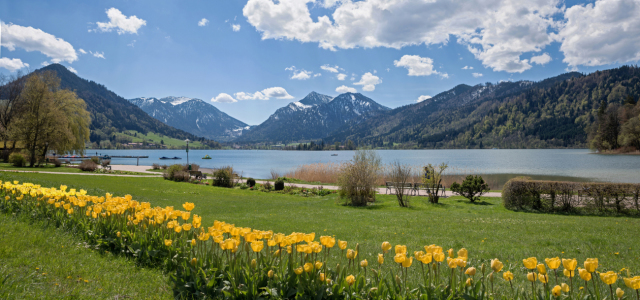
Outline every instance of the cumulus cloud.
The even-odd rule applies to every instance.
[[[81,48],[78,50],[81,54],[87,54],[87,52]]]
[[[279,87],[273,87],[252,93],[240,92],[233,94],[237,100],[268,100],[272,98],[283,99],[293,99],[294,97],[288,94],[285,88]]]
[[[461,69],[466,70],[468,70],[466,69],[473,70],[473,67],[471,66],[466,66]]]
[[[472,73],[472,76],[476,78],[482,77],[484,75],[481,73]]]
[[[547,64],[548,63],[552,60],[551,56],[547,53],[545,53],[543,54],[538,56],[534,56],[530,58],[531,63],[535,63],[541,65]]]
[[[598,0],[594,4],[576,5],[567,9],[564,15],[565,24],[557,35],[563,40],[560,49],[564,54],[563,62],[567,63],[573,70],[577,65],[596,66],[617,63],[622,63],[640,60],[640,17],[640,2],[631,0]]]
[[[73,67],[67,66],[66,68],[70,71],[74,73],[75,74],[77,74],[77,69],[76,71]]]
[[[318,77],[323,75],[320,73],[316,73],[312,76],[315,77],[313,78]]]
[[[333,66],[333,67],[327,64],[320,67],[323,70],[333,73],[338,73],[339,71],[339,66]]]
[[[363,87],[362,89],[365,91],[374,91],[375,89],[375,85],[382,83],[382,82],[378,76],[376,76],[369,72],[363,74],[359,82],[352,83],[355,85],[362,85]]]
[[[0,22],[0,26],[1,46],[6,47],[9,51],[13,51],[17,48],[21,48],[29,52],[36,51],[40,52],[50,58],[52,62],[57,63],[64,61],[71,63],[79,58],[72,45],[62,39],[38,29],[31,27],[26,27],[8,23]]]
[[[434,74],[441,74],[436,70],[434,70],[433,63],[433,59],[426,57],[421,57],[417,55],[403,55],[400,60],[394,60],[394,65],[397,67],[403,67],[407,69],[409,76],[428,76]]]
[[[338,80],[342,81],[346,79],[347,75],[342,73],[341,73],[336,76]]]
[[[92,52],[90,51],[91,54],[95,57],[105,59],[104,54],[104,52]]]
[[[12,59],[4,57],[3,57],[1,58],[0,59],[0,68],[4,68],[10,71],[10,72],[14,72],[20,69],[24,68],[29,67],[29,64],[25,63],[23,63],[20,59],[16,58]]]
[[[342,1],[340,0],[325,0],[321,2],[321,5],[325,8],[330,8],[334,6],[340,2]]]
[[[213,97],[211,100],[212,102],[225,103],[233,103],[238,101],[231,96],[231,95],[224,93],[220,93],[217,97]]]
[[[343,85],[337,88],[336,87],[336,92],[343,93],[348,93],[346,92],[353,93],[357,93],[357,90],[354,88]]]
[[[121,11],[113,7],[106,11],[107,15],[109,19],[109,22],[95,22],[98,26],[97,30],[104,32],[110,32],[115,29],[120,34],[130,33],[131,34],[137,34],[137,32],[141,27],[146,25],[146,21],[135,16],[135,15],[128,17],[124,15]]]
[[[198,22],[198,26],[202,27],[207,25],[209,22],[209,20],[205,18],[203,18]]]
[[[306,80],[312,77],[317,77],[313,72],[304,70],[305,69],[300,70],[295,67],[296,66],[292,66],[287,68],[284,70],[291,71],[292,71],[292,75],[289,79],[302,80]]]
[[[262,33],[262,39],[284,39],[318,43],[321,48],[333,50],[342,49],[384,47],[399,49],[406,46],[419,45],[447,44],[451,35],[457,37],[458,42],[466,45],[470,52],[486,66],[496,71],[521,72],[532,67],[527,60],[519,58],[524,53],[540,51],[554,40],[550,29],[555,29],[558,25],[553,19],[554,15],[562,12],[562,0],[534,0],[530,1],[510,0],[484,0],[414,1],[402,0],[322,1],[322,7],[336,7],[330,16],[322,15],[312,18],[309,3],[316,0],[249,0],[242,11],[249,23]]]
[[[426,95],[422,95],[415,101],[418,103],[419,103],[428,99],[432,98],[432,96]]]
[[[241,25],[237,24],[232,24],[232,29],[235,33],[236,32],[240,31],[241,27]]]

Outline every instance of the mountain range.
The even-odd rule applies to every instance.
[[[129,101],[137,106],[154,118],[170,126],[186,131],[195,135],[218,141],[229,141],[236,137],[241,136],[243,132],[251,128],[247,124],[232,117],[222,112],[211,104],[200,99],[183,97],[166,97],[164,98],[141,98],[129,99]]]

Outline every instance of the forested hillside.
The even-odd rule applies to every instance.
[[[91,114],[91,142],[99,143],[104,140],[111,140],[112,143],[116,137],[114,133],[130,130],[146,133],[151,132],[182,140],[188,139],[200,141],[212,147],[219,147],[218,142],[210,141],[167,125],[151,117],[138,107],[108,89],[103,85],[83,79],[68,70],[63,66],[59,64],[52,64],[37,71],[43,71],[50,70],[56,72],[61,81],[60,86],[63,89],[68,89],[76,92],[79,98],[83,99],[87,105],[87,109]]]
[[[329,135],[328,142],[352,139],[361,145],[388,146],[395,144],[405,148],[522,148],[589,147],[588,133],[598,119],[598,111],[601,105],[610,106],[614,111],[626,101],[640,98],[640,68],[625,66],[620,68],[597,72],[583,76],[577,73],[569,73],[537,83],[528,81],[481,85],[473,87],[459,86],[424,102],[395,109],[375,118],[362,121],[357,120]]]

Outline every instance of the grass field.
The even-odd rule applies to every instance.
[[[36,171],[59,172],[78,173],[82,172],[81,170],[76,168],[60,167],[55,167],[52,165],[37,167],[29,168],[31,167],[16,167],[8,163],[0,163],[0,170],[26,171]]]
[[[161,136],[155,133],[151,132],[145,134],[131,130],[129,135],[122,133],[116,133],[116,135],[125,136],[131,138],[133,142],[137,143],[145,141],[152,143],[160,144],[162,140],[167,147],[186,147],[186,141],[177,139],[166,136]],[[189,143],[190,147],[199,148],[204,147],[201,143],[197,141]]]
[[[171,299],[172,295],[167,276],[156,270],[139,268],[125,258],[106,253],[98,253],[94,250],[86,249],[81,241],[66,233],[49,227],[44,228],[40,223],[30,224],[7,215],[0,213],[0,257],[2,262],[0,266],[0,299]]]

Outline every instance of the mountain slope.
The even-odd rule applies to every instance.
[[[200,140],[213,147],[219,146],[216,142],[210,141],[206,141],[202,138],[179,129],[174,128],[159,121],[151,117],[138,107],[108,89],[103,85],[83,79],[68,70],[63,66],[59,64],[52,64],[38,70],[36,72],[49,71],[54,71],[61,80],[60,86],[61,88],[75,91],[79,97],[83,99],[87,105],[87,109],[91,114],[92,123],[90,127],[91,131],[91,142],[98,142],[112,138],[114,133],[129,130],[133,130],[144,133],[152,132],[178,139]]]
[[[166,124],[193,134],[211,139],[222,141],[227,141],[242,134],[243,130],[248,129],[248,125],[222,112],[212,105],[202,100],[193,98],[181,97],[166,97],[161,99],[153,98],[140,98],[130,99],[129,101],[139,107],[149,115]]]
[[[351,120],[357,117],[365,119],[371,116],[389,109],[360,94],[346,93],[334,98],[313,92],[301,100],[291,103],[285,107],[279,109],[265,121],[237,139],[237,141],[251,142],[268,141],[281,141],[285,142],[294,141],[317,140],[325,137]]]
[[[444,92],[420,103],[400,107],[367,120],[355,119],[329,135],[325,141],[343,141],[350,139],[360,143],[378,146],[388,145],[392,143],[403,143],[405,147],[438,148],[493,147],[552,147],[583,146],[586,138],[583,126],[574,122],[580,113],[586,113],[586,107],[560,107],[560,111],[541,116],[542,103],[524,103],[514,104],[514,99],[525,99],[531,95],[551,90],[560,97],[557,87],[582,80],[582,74],[572,72],[538,82],[525,81],[480,85],[474,86],[460,85],[449,91]],[[555,106],[554,99],[546,98],[544,105]],[[572,114],[573,119],[553,115],[556,113]],[[570,96],[572,102],[578,100]],[[539,117],[529,118],[535,114]],[[512,119],[517,115],[520,119]]]

